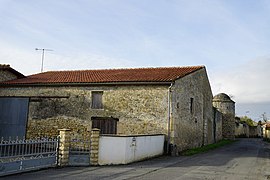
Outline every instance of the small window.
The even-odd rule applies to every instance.
[[[101,91],[93,91],[92,94],[92,103],[91,108],[94,109],[103,109],[103,105],[102,98],[103,92]]]
[[[193,104],[194,102],[194,98],[190,98],[190,113],[193,114],[193,110],[194,106]]]
[[[100,134],[117,134],[117,123],[119,120],[119,119],[111,117],[94,117],[90,118],[92,119],[92,129],[95,128],[101,129],[100,130]]]

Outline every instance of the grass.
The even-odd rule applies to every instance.
[[[236,141],[234,140],[222,140],[214,144],[211,144],[197,148],[189,149],[185,151],[184,150],[181,154],[186,156],[190,156],[192,155],[201,153],[206,152],[210,150],[218,148],[232,143]]]

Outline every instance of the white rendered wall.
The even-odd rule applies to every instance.
[[[100,136],[99,145],[99,165],[116,164],[125,164],[145,159],[164,154],[163,151],[165,136],[163,135],[147,135],[143,136]]]

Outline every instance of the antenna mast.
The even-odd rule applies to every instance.
[[[35,48],[36,52],[37,51],[41,50],[42,52],[42,61],[41,68],[41,72],[43,72],[44,56],[44,52],[47,51],[54,51],[50,49],[39,48]]]

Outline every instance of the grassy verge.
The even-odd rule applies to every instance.
[[[234,140],[222,140],[214,144],[210,144],[202,147],[190,149],[182,152],[181,154],[186,156],[190,156],[196,154],[209,151],[209,150],[216,149],[216,148],[221,147],[225,145],[230,144],[236,141]]]

